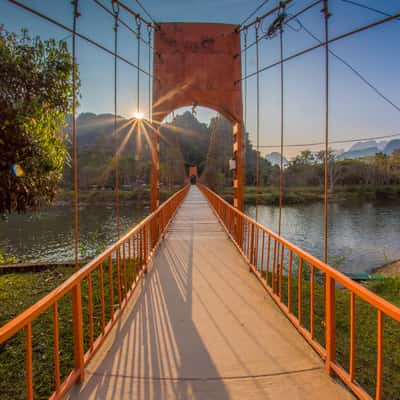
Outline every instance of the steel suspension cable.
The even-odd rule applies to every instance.
[[[155,26],[157,26],[157,22],[155,20],[139,0],[135,0],[135,1],[147,16],[152,22]]]
[[[74,35],[73,29],[46,15],[26,5],[19,1],[15,0],[7,0],[11,3],[24,10],[29,12],[34,15],[45,20],[50,23]],[[135,64],[131,62],[122,56],[107,48],[101,44],[87,36],[76,31],[75,35],[81,39],[89,43],[103,51],[113,56],[116,56],[119,60],[136,69],[139,68]],[[149,75],[149,72],[141,70],[142,73]]]
[[[289,23],[291,21],[297,17],[311,9],[323,1],[321,0],[316,0],[296,13],[292,15],[288,16],[289,17],[285,20],[285,24]],[[241,49],[240,53],[242,53],[254,46],[256,43],[256,41],[253,41],[253,42]],[[269,38],[268,37],[268,32],[259,37],[259,41],[263,39]],[[234,55],[239,57],[239,54]],[[243,31],[246,33],[247,29]]]
[[[329,31],[329,27],[328,22],[330,15],[328,7],[328,0],[324,0],[324,6],[323,10],[324,16],[325,44],[325,148],[324,171],[324,262],[327,263],[328,259],[328,201],[329,191],[328,193],[329,177]]]
[[[282,62],[287,62],[324,46],[341,40],[354,35],[368,30],[386,23],[391,21],[400,17],[400,12],[390,16],[374,22],[367,24],[348,32],[336,36],[332,38],[328,39],[328,43],[324,42],[318,44],[305,49],[284,58]],[[234,82],[237,83],[236,84],[246,79],[253,77],[258,73],[264,72],[276,66],[280,65],[281,61],[277,61],[262,68],[258,71],[249,74]]]
[[[368,86],[380,97],[395,109],[400,112],[400,107],[396,104],[390,99],[379,89],[374,85],[366,78],[354,67],[348,62],[341,57],[336,53],[329,48],[329,53],[341,62],[353,72],[356,76]],[[300,20],[301,19],[296,18],[296,21],[305,32],[311,37],[319,43],[324,43],[308,29],[305,26]]]
[[[240,23],[240,26],[244,25],[248,20],[252,17],[261,9],[271,0],[264,0],[254,11],[250,13],[248,17]]]
[[[114,134],[113,134],[116,146],[115,147],[115,188],[114,186],[115,196],[116,218],[117,236],[118,240],[120,237],[120,214],[119,191],[119,159],[120,153],[117,128],[117,97],[118,93],[117,74],[117,59],[116,55],[118,50],[118,31],[119,7],[118,3],[113,1],[112,3],[114,15],[114,54],[115,52],[114,61]]]
[[[258,221],[258,214],[259,192],[259,180],[260,170],[259,172],[260,164],[259,136],[260,132],[260,91],[259,72],[256,76],[256,217],[256,221]],[[256,48],[256,67],[259,71],[259,44],[258,40],[260,24],[255,25],[255,36],[257,41]]]
[[[93,0],[95,4],[99,6],[101,8],[107,13],[112,16],[114,16],[114,12],[107,7],[99,0]],[[131,26],[120,17],[122,16],[119,16],[119,21],[120,25],[124,26],[127,30],[136,36],[137,36],[137,34],[135,30],[131,28]],[[149,45],[146,41],[142,38],[142,43]],[[149,28],[152,26],[148,26]]]
[[[365,5],[352,0],[341,0],[342,2],[350,4],[367,10],[372,11],[378,14],[386,16],[390,16],[390,14],[381,10],[374,8],[370,6]]]
[[[78,183],[78,165],[77,120],[76,112],[77,98],[77,71],[76,48],[76,36],[77,18],[79,17],[78,6],[78,0],[73,0],[73,17],[72,50],[72,59],[73,63],[72,78],[72,113],[73,118],[72,127],[73,149],[73,188],[74,192],[73,196],[74,212],[74,259],[75,271],[79,270],[79,217],[78,192],[79,188]]]

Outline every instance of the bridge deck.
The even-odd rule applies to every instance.
[[[353,399],[351,394],[325,374],[323,363],[275,305],[253,275],[249,273],[248,267],[228,237],[201,192],[193,186],[171,225],[155,257],[146,279],[128,306],[123,316],[86,370],[86,380],[83,385],[74,387],[69,396],[74,399],[207,399]]]

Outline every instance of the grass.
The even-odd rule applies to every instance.
[[[0,326],[9,321],[59,285],[73,273],[73,268],[58,266],[49,270],[32,273],[15,273],[0,276]],[[53,347],[53,311],[51,307],[32,322],[33,373],[34,395],[35,399],[47,399],[55,389]],[[25,332],[21,331],[0,346],[0,391],[2,400],[9,400],[24,399],[26,395],[25,374]],[[59,319],[59,337],[60,345],[59,349],[61,381],[67,377],[73,367],[72,303],[71,294],[67,294],[58,303]],[[105,322],[110,320],[112,311],[118,307],[118,288],[116,266],[113,261],[113,298],[111,297],[109,273],[107,264],[103,264],[104,278]],[[91,273],[93,304],[93,320],[94,340],[100,335],[102,329],[101,318],[100,273],[98,268]],[[90,349],[89,330],[88,282],[86,278],[81,284],[82,292],[83,322],[84,330],[84,348],[85,352]],[[132,260],[126,265],[126,276],[134,277],[139,262]],[[122,291],[124,294],[126,285],[122,284]],[[121,273],[123,282],[125,274]]]

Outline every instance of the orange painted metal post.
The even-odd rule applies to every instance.
[[[353,292],[350,292],[350,345],[349,356],[350,360],[349,361],[349,369],[350,381],[352,382],[354,381],[355,373],[355,296]]]
[[[148,258],[148,240],[147,235],[148,229],[147,231],[146,225],[143,229],[144,241],[143,239],[144,245],[144,271],[146,274],[148,270],[147,266]]]
[[[377,357],[376,380],[376,393],[375,400],[382,400],[382,387],[383,365],[383,315],[382,311],[378,310],[377,313]]]
[[[298,276],[298,317],[299,325],[303,324],[302,323],[302,282],[303,264],[303,260],[301,257],[299,261]]]
[[[277,249],[277,241],[275,238],[274,243],[273,257],[272,266],[272,279],[271,284],[272,290],[275,294],[276,286],[276,267]]]
[[[326,369],[327,373],[331,373],[331,363],[335,362],[336,354],[336,311],[335,288],[335,282],[329,274],[326,274],[325,281],[326,286],[325,311],[325,336],[326,358],[325,362],[326,364]]]
[[[288,300],[287,307],[288,305],[288,312],[291,313],[291,279],[292,273],[293,255],[293,251],[290,251],[289,256],[288,275],[287,279],[288,281],[288,286],[287,290]]]
[[[26,358],[25,362],[26,366],[26,386],[27,398],[28,400],[32,400],[33,398],[33,385],[32,362],[32,331],[31,322],[28,322],[25,329],[26,333]]]
[[[82,310],[81,287],[79,281],[72,290],[72,313],[73,329],[74,351],[74,366],[75,370],[79,372],[79,381],[83,382],[84,378],[84,357],[83,334],[83,323]]]
[[[89,340],[90,350],[93,350],[94,336],[93,314],[93,305],[92,286],[92,282],[91,275],[89,274],[87,279],[88,299],[88,312],[89,332]]]
[[[315,268],[312,264],[310,274],[310,332],[311,338],[314,338],[314,327],[315,329],[314,322],[314,300],[315,280]]]
[[[267,254],[266,271],[266,282],[268,286],[269,276],[269,269],[270,261],[271,243],[271,237],[272,236],[268,235],[268,241]]]
[[[103,264],[101,264],[99,268],[100,272],[100,279],[99,277],[100,283],[99,281],[100,287],[100,294],[101,312],[101,321],[102,333],[104,333],[105,327],[105,307],[104,288],[104,279]]]
[[[60,379],[60,371],[59,348],[59,334],[58,311],[58,305],[56,301],[53,305],[53,342],[54,364],[54,368],[55,388],[57,393],[61,384]]]
[[[110,255],[108,259],[108,263],[109,281],[109,289],[110,305],[111,319],[113,319],[114,315],[114,296],[113,277],[113,269],[112,256]]]
[[[281,252],[279,268],[279,297],[282,298],[282,282],[283,276],[282,278],[283,272],[284,252],[284,247],[282,243],[281,245]]]
[[[117,280],[118,299],[119,306],[121,304],[122,300],[122,295],[121,280],[120,261],[120,249],[121,248],[117,247],[116,252],[116,262]]]
[[[251,224],[250,233],[249,251],[249,258],[250,264],[253,264],[254,266],[254,250],[255,252],[254,243],[254,224]],[[251,272],[251,267],[250,270]]]

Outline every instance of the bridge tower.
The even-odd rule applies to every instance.
[[[169,113],[178,108],[186,106],[203,106],[213,109],[226,117],[233,125],[234,143],[233,147],[234,167],[234,206],[241,210],[243,209],[243,125],[242,92],[241,84],[236,82],[241,80],[240,35],[237,30],[238,26],[229,24],[197,23],[159,23],[159,29],[155,31],[153,56],[153,103],[152,110],[153,120],[161,122]],[[159,134],[157,125],[153,125],[152,140],[151,201],[151,210],[154,211],[159,206]]]

